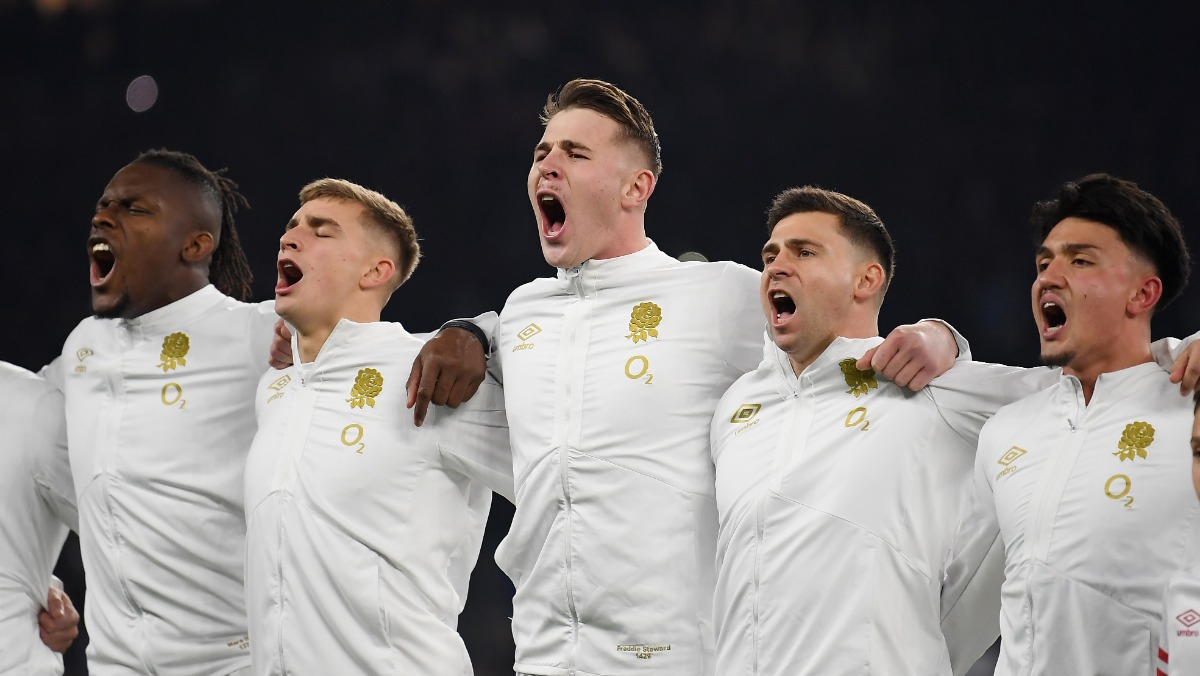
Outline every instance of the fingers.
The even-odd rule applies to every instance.
[[[856,368],[863,371],[872,369],[873,358],[878,348],[872,348],[856,361]]]
[[[46,608],[41,610],[38,615],[39,635],[44,644],[57,652],[64,652],[78,635],[78,628],[79,616],[66,593],[56,588],[51,588],[48,593]]]
[[[51,587],[48,592],[46,609],[51,617],[62,617],[65,611],[64,609],[63,592],[55,587]]]
[[[436,367],[432,366],[421,365],[415,384],[416,388],[411,397],[414,402],[414,423],[418,426],[422,425],[427,415],[429,406],[435,395],[437,382]],[[423,359],[420,354],[418,360]],[[414,369],[419,368],[414,364]]]
[[[282,369],[292,365],[294,360],[291,350],[291,332],[281,318],[275,324],[268,362],[271,367],[277,369]]]
[[[406,408],[412,409],[417,400],[417,389],[420,381],[422,366],[419,358],[414,360],[410,373],[405,386],[407,395]]]
[[[1199,349],[1200,341],[1188,347],[1174,363],[1170,375],[1170,381],[1180,385],[1180,392],[1182,396],[1187,396],[1194,392],[1200,379],[1200,356],[1193,354]]]
[[[456,408],[473,396],[478,389],[479,385],[483,382],[483,378],[471,376],[472,377],[461,377],[456,380],[447,397],[445,404],[452,408]]]

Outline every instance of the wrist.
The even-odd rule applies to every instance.
[[[466,330],[479,341],[483,349],[485,357],[490,357],[491,351],[491,347],[490,342],[483,330],[471,322],[463,320],[452,320],[445,323],[440,327],[439,332],[448,328],[456,328]]]

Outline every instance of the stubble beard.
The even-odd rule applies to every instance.
[[[1040,359],[1043,365],[1055,367],[1067,367],[1075,358],[1075,352],[1071,351],[1065,351],[1058,353],[1053,353],[1041,352]]]

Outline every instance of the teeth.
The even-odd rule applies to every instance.
[[[551,195],[544,195],[539,199],[543,202],[551,202],[555,201],[555,198]]]
[[[94,252],[103,251],[111,251],[109,244],[103,242],[99,242],[94,244],[91,250]]]
[[[1047,302],[1043,304],[1043,309],[1050,307],[1056,307],[1056,304],[1051,302]]]
[[[774,299],[782,298],[786,298],[787,294],[783,292],[778,291],[772,293],[771,297]]]

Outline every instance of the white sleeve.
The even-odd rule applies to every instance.
[[[718,290],[718,302],[712,304],[713,310],[717,313],[716,324],[719,328],[719,337],[722,356],[734,374],[739,375],[755,370],[762,359],[763,339],[766,321],[757,296],[761,275],[745,266],[729,263],[721,275]]]
[[[251,372],[258,373],[265,372],[271,368],[269,362],[270,349],[275,337],[274,328],[280,318],[274,311],[274,301],[265,301],[252,305],[246,319],[247,323],[247,355]]]
[[[78,532],[78,512],[74,486],[68,458],[64,400],[61,392],[48,388],[35,405],[37,421],[30,421],[29,429],[37,434],[32,436],[36,449],[34,453],[33,478],[39,494],[61,522],[73,531]]]
[[[991,485],[977,456],[971,485],[965,495],[961,516],[943,567],[941,599],[941,623],[955,676],[963,675],[998,637],[1002,583],[1004,579],[1005,555]]]
[[[438,416],[433,420],[443,461],[448,468],[484,485],[515,504],[515,491],[512,460],[502,387],[489,376],[480,386],[475,396],[456,409],[437,407],[431,408],[431,415],[435,410]]]
[[[1047,367],[1025,368],[971,361],[958,361],[948,371],[931,382],[928,391],[943,418],[956,433],[973,445],[977,444],[980,431],[986,421],[1002,407],[1054,385],[1059,379],[1059,371]]]
[[[958,354],[955,361],[968,361],[972,359],[971,349],[968,341],[956,328],[947,321],[937,318],[923,318],[920,322],[937,322],[948,328],[957,346]]]
[[[488,337],[489,341],[489,352],[494,349],[495,343],[495,334],[498,324],[498,314],[493,311],[488,311],[474,317],[468,318],[455,318],[447,321],[459,321],[471,323],[481,330],[484,335]],[[422,333],[416,333],[410,334],[424,342],[426,342],[435,336],[445,327],[445,323],[435,331]]]
[[[39,371],[38,375],[42,377],[52,384],[59,392],[63,392],[65,385],[64,364],[62,356],[60,355],[53,360]]]
[[[1200,335],[1200,331],[1181,340],[1171,337],[1160,339],[1151,344],[1151,353],[1156,363],[1169,372],[1175,362],[1187,347],[1191,345]]]

